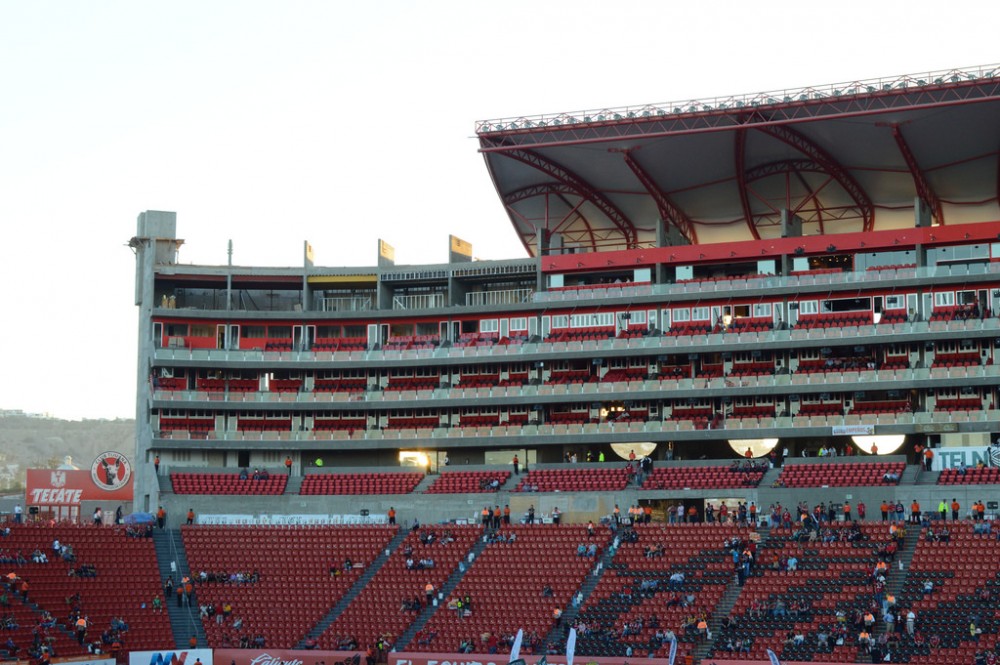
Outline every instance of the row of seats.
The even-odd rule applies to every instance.
[[[524,477],[514,491],[521,492],[536,491],[540,492],[605,491],[620,491],[625,489],[628,481],[628,476],[624,468],[618,467],[606,469],[555,469],[533,470]]]
[[[241,480],[238,474],[206,473],[176,473],[170,473],[171,482],[174,493],[179,494],[240,495],[280,495],[284,493],[287,481],[287,474],[276,474],[265,479],[257,479],[249,478]]]
[[[955,468],[942,469],[938,479],[938,485],[996,484],[1000,484],[1000,467],[970,467],[962,471]]]
[[[642,488],[647,490],[658,489],[713,489],[754,487],[758,486],[765,472],[763,469],[750,471],[733,471],[729,467],[717,466],[705,466],[701,467],[657,467],[647,476],[643,483]]]
[[[497,481],[497,487],[504,485],[511,475],[510,471],[455,471],[440,473],[425,493],[432,494],[479,493],[496,491],[492,485],[492,481]]]
[[[354,495],[377,494],[410,494],[423,478],[423,474],[419,473],[400,472],[398,473],[353,473],[309,474],[304,477],[300,491],[301,495]]]
[[[312,346],[312,350],[316,352],[339,352],[362,351],[367,350],[367,339],[363,337],[347,337],[343,338],[317,338]]]
[[[905,469],[905,462],[848,463],[828,462],[821,464],[785,464],[776,482],[786,487],[857,486],[870,486],[897,485]],[[897,480],[886,480],[887,475],[894,476]]]
[[[845,311],[843,312],[829,312],[813,314],[800,314],[795,325],[797,329],[821,329],[852,327],[873,324],[873,315],[871,311]]]

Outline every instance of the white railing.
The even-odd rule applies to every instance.
[[[514,289],[512,290],[490,291],[467,293],[465,299],[466,306],[501,305],[530,303],[535,292],[531,289]]]
[[[371,311],[373,308],[373,298],[370,296],[359,296],[355,297],[325,297],[319,299],[321,311],[327,312],[342,311]]]
[[[826,99],[840,99],[915,88],[929,87],[1000,78],[1000,63],[966,68],[942,70],[797,88],[670,102],[515,117],[476,121],[476,134],[557,126],[617,121],[636,118],[644,118],[768,106]]]
[[[406,295],[393,297],[393,309],[402,309],[406,310],[413,309],[420,309],[439,308],[444,306],[445,300],[444,294],[440,293],[432,293],[430,294]]]

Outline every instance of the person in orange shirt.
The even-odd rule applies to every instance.
[[[388,522],[391,526],[396,524],[396,512],[393,506],[388,511]]]
[[[957,503],[957,498],[953,498],[951,505],[951,509],[952,517],[953,521],[957,521],[959,518],[960,505],[958,501]]]
[[[923,456],[924,470],[929,471],[931,470],[934,454],[931,448],[924,448]]]
[[[852,509],[850,504],[848,501],[844,501],[843,507],[844,521],[849,524],[852,520],[852,516],[851,513]]]
[[[881,516],[883,522],[888,521],[888,515],[890,507],[884,499],[880,506]]]
[[[920,504],[914,499],[911,505],[911,523],[918,524],[921,522],[921,513]]]
[[[511,521],[510,516],[511,512],[508,504],[505,504],[503,511],[503,524],[510,525]]]

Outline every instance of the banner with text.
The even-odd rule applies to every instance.
[[[322,665],[335,665],[339,663],[348,662],[356,656],[363,660],[364,653],[356,651],[287,650],[281,649],[215,649],[215,657],[221,665]]]
[[[932,462],[932,470],[937,471],[952,468],[959,468],[963,463],[967,467],[974,467],[981,462],[987,466],[1000,466],[1000,447],[994,446],[958,447],[948,446],[939,448],[932,448],[934,455]]]
[[[508,656],[503,654],[466,654],[444,653],[402,652],[389,652],[388,657],[388,665],[508,665]],[[617,657],[601,657],[577,656],[574,661],[575,665],[664,665],[664,659]],[[566,665],[567,661],[565,655],[546,655],[545,659],[548,665]],[[526,655],[522,653],[521,656],[527,665],[535,665],[542,659],[541,655]]]
[[[189,649],[184,650],[142,651],[134,651],[129,653],[129,665],[194,665],[199,662],[203,665],[213,665],[213,651],[209,649]]]
[[[385,524],[389,522],[387,514],[354,515],[334,515],[312,514],[278,515],[221,514],[203,514],[196,517],[197,524],[206,525],[356,525]]]

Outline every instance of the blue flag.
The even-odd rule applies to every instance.
[[[678,643],[676,637],[671,640],[671,644],[669,652],[668,661],[668,665],[674,665],[677,653]]]
[[[768,656],[771,665],[781,665],[780,661],[772,649],[767,649],[766,652]]]

